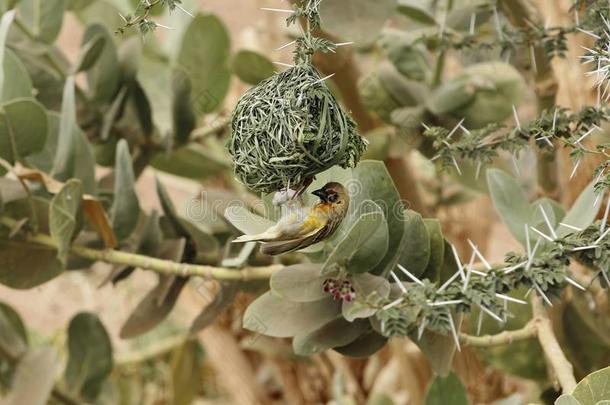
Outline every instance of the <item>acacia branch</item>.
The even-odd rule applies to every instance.
[[[481,347],[485,348],[509,344],[519,341],[531,339],[537,337],[537,326],[530,322],[527,325],[520,329],[502,332],[494,335],[476,336],[460,333],[460,341],[464,346]]]
[[[574,375],[572,364],[568,361],[563,352],[554,333],[552,325],[547,312],[538,297],[534,296],[532,299],[532,304],[534,319],[536,325],[537,335],[538,339],[545,354],[548,364],[561,388],[564,393],[571,393],[577,384]]]
[[[268,279],[275,272],[281,269],[283,265],[275,265],[260,267],[246,267],[239,270],[205,265],[199,265],[176,262],[133,253],[124,252],[111,249],[101,250],[78,246],[71,246],[70,253],[83,258],[107,263],[134,267],[153,271],[163,274],[185,276],[197,276],[212,280],[223,280],[244,281],[258,279]],[[59,245],[50,236],[40,233],[33,233],[26,236],[22,241],[41,245],[56,249]],[[0,223],[11,228],[17,222],[10,218],[2,217]]]

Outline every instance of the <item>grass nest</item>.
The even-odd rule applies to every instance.
[[[357,133],[356,124],[341,107],[314,67],[307,63],[301,63],[269,78],[247,91],[241,98],[232,114],[231,133],[227,148],[233,159],[235,177],[253,191],[269,193],[288,188],[296,188],[307,180],[335,165],[346,168],[356,166],[368,143]]]

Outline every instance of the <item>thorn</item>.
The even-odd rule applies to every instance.
[[[490,264],[482,254],[474,243],[469,239],[467,240],[474,252],[484,264],[487,269],[488,270],[492,270],[492,266]]]
[[[517,175],[520,176],[520,172],[517,161],[515,155],[512,155],[511,157],[514,168]]]
[[[122,20],[126,23],[128,23],[127,19],[119,12],[118,14]]]
[[[434,307],[439,306],[454,305],[458,304],[463,303],[463,300],[448,300],[444,301],[441,301],[429,303],[430,306]]]
[[[527,253],[528,257],[531,256],[531,243],[528,225],[527,223],[525,224],[524,224],[526,240],[526,245]]]
[[[552,131],[554,132],[556,128],[556,123],[558,111],[558,108],[556,107],[554,112],[552,124]]]
[[[504,294],[496,293],[495,295],[499,298],[504,300],[524,305],[528,304],[527,303],[526,301],[514,298]]]
[[[451,156],[453,163],[459,175],[461,176],[462,174],[461,170],[457,162],[457,161],[454,156]]]
[[[456,347],[458,351],[461,351],[461,349],[457,332],[451,313],[450,309],[448,307],[447,309],[447,313],[448,319]]]
[[[470,21],[469,33],[472,37],[474,35],[476,24],[476,13],[472,13]]]
[[[493,10],[495,25],[500,40],[503,40],[503,35],[500,24],[500,20],[498,12],[496,7],[494,4]]]
[[[470,135],[470,131],[464,126],[461,123],[459,126],[462,131],[469,135]]]
[[[449,134],[448,134],[446,139],[449,140],[457,130],[458,128],[462,127],[463,121],[464,123],[465,118],[462,118],[456,126],[451,130]]]
[[[485,311],[485,313],[499,322],[502,323],[504,322],[498,315],[494,313],[483,305],[479,305],[479,306],[484,313]]]
[[[544,238],[551,242],[554,242],[554,239],[547,235],[542,232],[536,228],[532,226],[530,228],[539,235]]]
[[[466,278],[464,281],[462,291],[466,291],[467,288],[470,281],[472,271],[471,271],[473,263],[474,263],[475,253],[473,252],[470,259],[466,272]]]
[[[418,328],[418,340],[421,340],[421,338],[423,335],[427,321],[427,319],[428,318],[424,317]]]
[[[594,245],[596,245],[602,241],[610,232],[610,228],[605,231],[601,235],[594,243]]]
[[[577,30],[594,38],[598,40],[602,38],[592,32],[590,31],[585,30],[579,27],[576,27]]]
[[[336,74],[334,73],[331,74],[318,80],[313,82],[312,84],[317,84],[322,82],[334,76]]]
[[[550,141],[548,136],[543,136],[535,140],[543,140],[552,148],[554,148],[554,146],[552,142]]]
[[[384,310],[386,310],[398,305],[404,301],[404,297],[401,297],[392,302],[388,304],[381,308]]]
[[[575,164],[572,171],[570,176],[570,180],[573,179],[574,175],[575,175],[578,168],[581,162],[581,159],[579,159]]]
[[[437,290],[437,292],[441,292],[446,288],[459,276],[460,276],[460,272],[459,271],[455,273]]]
[[[547,214],[542,205],[539,205],[540,210],[547,225],[553,237],[553,239],[557,239],[557,235],[553,227]]]
[[[355,44],[353,43],[355,42],[352,41],[348,42],[336,43],[335,46],[338,47],[350,45]]]
[[[578,251],[582,251],[591,249],[595,249],[599,247],[600,246],[594,245],[589,245],[591,246],[578,247],[571,250],[573,252]]]
[[[160,24],[155,22],[154,24],[158,27],[159,27],[169,30],[175,30],[175,28],[174,28]]]
[[[392,270],[390,273],[390,274],[393,279],[402,291],[402,292],[406,294],[407,292],[407,290],[401,281]]]
[[[580,26],[579,14],[577,9],[575,8],[574,12],[575,20],[575,27],[578,29],[579,24]]]
[[[475,174],[475,179],[479,180],[480,172],[482,167],[482,163],[480,162],[478,162]]]
[[[540,244],[540,239],[538,239],[532,251],[532,253],[528,260],[526,264],[525,270],[529,270],[535,256],[535,254]]]
[[[539,73],[538,72],[537,64],[536,59],[534,46],[532,45],[530,46],[531,60],[533,69],[535,74]]]
[[[478,316],[476,334],[479,335],[480,335],[482,326],[483,316],[483,311],[480,311]]]
[[[454,245],[452,244],[451,243],[452,252],[454,256],[454,258],[458,266],[458,272],[463,280],[465,280],[465,275],[463,271],[463,266],[460,259],[457,251]]]
[[[583,230],[580,228],[566,223],[560,222],[559,225],[577,231],[581,232]]]
[[[423,122],[421,122],[421,124],[426,130],[430,130],[430,127],[426,124]]]
[[[605,280],[608,285],[610,285],[610,279],[606,273],[604,272],[606,271],[600,270],[601,273]]]
[[[264,7],[259,9],[265,11],[278,12],[294,14],[294,10],[282,9],[274,8],[270,8]]]
[[[550,300],[547,296],[542,290],[536,283],[534,283],[534,287],[543,299],[549,306],[553,306]]]
[[[577,288],[582,289],[580,290],[586,291],[586,288],[581,285],[574,280],[566,276],[565,279],[565,281],[571,284]]]
[[[397,263],[397,267],[408,277],[413,281],[418,284],[423,286],[425,284],[406,269],[406,268],[399,263]]]
[[[607,202],[607,203],[602,221],[600,227],[600,233],[603,233],[607,224],[608,219],[610,212],[610,192],[609,194]]]
[[[175,2],[175,6],[188,15],[192,18],[194,18],[194,15],[190,12],[183,8],[179,3]]]
[[[295,41],[292,41],[280,47],[275,49],[275,51],[278,51],[286,48],[296,43],[296,39]]]
[[[507,274],[508,274],[516,270],[522,266],[528,263],[525,261],[523,262],[508,268],[504,269],[504,273]]]
[[[286,67],[290,67],[291,68],[295,66],[291,64],[288,64],[280,62],[273,62],[274,64]]]
[[[513,112],[515,121],[518,129],[520,133],[522,130],[521,125],[517,112],[516,107],[513,103],[512,108]]]
[[[596,125],[595,125],[590,129],[583,135],[574,142],[578,144],[592,133],[594,131],[597,129],[601,129]]]
[[[385,333],[385,321],[383,320],[381,320],[381,330],[382,334]]]

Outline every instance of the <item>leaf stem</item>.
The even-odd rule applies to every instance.
[[[533,295],[532,300],[532,305],[534,318],[533,321],[536,325],[537,335],[539,341],[544,352],[549,366],[562,389],[563,393],[571,393],[577,384],[574,375],[572,364],[568,361],[563,352],[554,333],[550,318],[539,297]]]
[[[282,268],[282,265],[275,265],[260,267],[245,267],[240,270],[204,265],[189,264],[160,259],[138,254],[119,251],[110,249],[104,250],[93,249],[81,246],[71,246],[70,253],[83,258],[114,264],[129,266],[150,270],[163,274],[186,276],[197,276],[213,280],[224,280],[243,281],[270,278],[272,274]],[[57,243],[48,235],[40,233],[34,233],[25,237],[24,241],[54,248],[58,247]],[[0,224],[10,227],[15,225],[16,221],[6,217],[0,217]]]
[[[485,348],[509,344],[514,342],[531,339],[537,336],[537,326],[531,322],[522,328],[517,330],[505,331],[494,335],[476,336],[460,333],[460,341],[463,346],[481,347]]]

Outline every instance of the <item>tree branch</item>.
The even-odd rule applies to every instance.
[[[531,322],[522,328],[517,330],[505,331],[495,335],[476,336],[460,333],[460,341],[464,346],[481,347],[491,347],[509,344],[518,341],[534,338],[537,336],[537,327]]]
[[[547,312],[538,297],[534,296],[532,302],[534,321],[536,326],[538,339],[545,354],[548,363],[557,381],[561,387],[564,393],[571,393],[577,384],[573,371],[573,367],[567,359],[560,346],[554,333],[552,325]]]
[[[105,250],[92,249],[81,246],[72,246],[69,252],[75,255],[87,259],[151,270],[159,273],[184,276],[197,276],[209,279],[244,281],[256,279],[266,279],[284,266],[275,265],[260,267],[245,267],[240,270],[227,268],[174,262],[169,260],[159,259],[142,255],[109,249]],[[42,245],[56,249],[58,244],[49,236],[38,232],[25,237],[23,241]],[[11,227],[17,222],[11,218],[1,217],[0,224]]]

